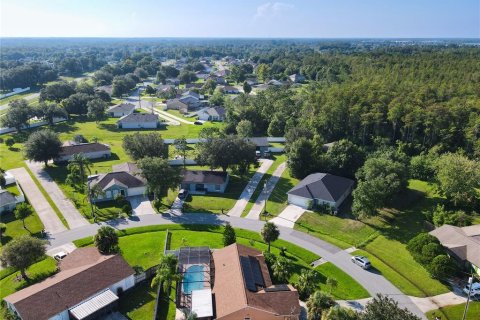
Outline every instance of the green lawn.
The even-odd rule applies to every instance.
[[[383,209],[379,216],[359,221],[351,215],[348,203],[341,208],[339,216],[316,213],[305,213],[297,222],[295,228],[332,243],[344,249],[353,246],[362,249],[364,254],[370,257],[374,266],[390,281],[406,294],[420,297],[441,294],[449,291],[449,287],[436,280],[431,279],[427,271],[413,259],[406,249],[407,242],[417,234],[424,231],[424,213],[430,210],[443,199],[434,192],[434,186],[420,180],[410,180],[408,191],[396,199],[391,207]]]
[[[166,112],[178,117],[184,119],[188,121],[192,121],[196,120],[196,117],[187,117],[183,114],[181,113],[177,110],[165,110]]]
[[[219,213],[226,212],[232,208],[247,184],[257,169],[252,166],[247,175],[243,177],[230,173],[230,180],[224,193],[210,193],[203,195],[189,195],[184,203],[183,210],[185,212],[196,212]],[[169,190],[168,196],[163,199],[163,203],[167,206],[170,206],[174,201],[178,193],[178,190]],[[205,167],[193,166],[189,166],[188,169],[195,170],[209,170]]]
[[[155,308],[156,294],[156,289],[152,289],[148,281],[144,281],[133,288],[124,293],[120,298],[119,303],[119,311],[124,315],[130,319],[135,320],[151,320],[153,316]]]
[[[38,90],[32,89],[31,90],[24,92],[11,96],[1,99],[0,100],[0,105],[8,104],[9,103],[15,100],[21,99],[33,93],[38,92]]]
[[[28,283],[24,280],[19,280],[19,272],[15,272],[6,276],[0,280],[0,300],[9,295],[28,286],[40,281],[48,277],[56,272],[56,262],[52,257],[47,257],[47,258],[30,266],[27,270],[27,274],[31,280]]]
[[[458,320],[462,319],[465,307],[465,303],[460,305],[450,306],[444,307],[439,309],[430,311],[426,313],[428,319],[434,320],[436,316],[440,316],[442,320]],[[470,302],[468,310],[466,320],[476,320],[480,319],[480,302]]]
[[[286,157],[283,153],[279,155],[275,155],[271,158],[275,161],[274,162],[271,166],[266,172],[258,184],[256,188],[242,214],[242,217],[246,216],[253,206],[264,187],[264,185],[268,179],[270,179],[273,173],[277,168],[279,165],[286,161]]]
[[[330,290],[326,284],[327,278],[335,278],[338,282],[338,286],[331,292],[334,297],[338,299],[355,299],[366,298],[370,296],[368,292],[361,286],[351,277],[346,273],[341,270],[333,264],[329,262],[327,262],[315,268],[316,271],[321,275],[320,284],[320,289],[327,292]]]
[[[163,296],[160,301],[158,309],[158,319],[163,320],[175,320],[176,318],[176,305],[174,301],[175,299],[176,288],[175,284],[173,284],[169,296]]]
[[[220,226],[196,225],[160,225],[136,228],[119,231],[120,236],[119,245],[123,256],[130,265],[147,269],[157,264],[163,251],[167,228],[172,232],[171,249],[176,249],[183,246],[208,246],[212,248],[223,248],[222,233],[224,228]],[[368,297],[368,293],[354,280],[335,266],[328,263],[316,269],[319,274],[319,287],[323,288],[327,278],[332,277],[338,280],[339,286],[333,292],[334,296],[340,299],[356,299]],[[272,252],[278,256],[282,247],[287,248],[287,256],[292,260],[293,273],[290,279],[290,283],[295,283],[302,269],[309,268],[311,263],[321,257],[309,251],[283,240],[278,240],[272,243]],[[237,242],[263,251],[267,250],[267,246],[262,240],[259,234],[244,229],[236,229]],[[92,236],[74,241],[77,246],[92,245]]]
[[[288,204],[287,201],[287,192],[296,185],[300,180],[293,178],[290,174],[288,167],[283,173],[271,195],[268,202],[268,211],[271,215],[276,216],[282,212]]]
[[[14,183],[15,184],[11,184],[5,187],[4,189],[8,191],[13,194],[13,195],[18,196],[20,195],[20,191],[17,185]]]
[[[25,219],[25,224],[28,230],[25,229],[21,220],[16,220],[13,213],[9,212],[5,212],[0,215],[0,221],[6,224],[6,231],[2,234],[1,239],[1,246],[5,245],[8,242],[13,239],[22,235],[33,235],[39,237],[41,236],[41,232],[44,228],[43,224],[36,213],[31,215]]]

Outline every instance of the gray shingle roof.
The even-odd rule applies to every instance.
[[[103,190],[107,189],[113,185],[119,185],[124,187],[129,188],[141,187],[145,185],[145,182],[139,176],[135,176],[127,172],[122,171],[120,172],[113,172],[105,174],[100,175],[94,179],[90,181],[92,187],[97,185]]]
[[[8,191],[6,190],[0,190],[0,207],[2,207],[8,204],[15,203],[16,201],[16,200],[15,196]]]
[[[104,151],[109,151],[110,149],[109,145],[98,143],[83,143],[79,144],[76,144],[72,145],[64,146],[61,147],[60,156],[73,155],[73,154],[86,153]]]
[[[121,103],[123,104],[118,104],[113,106],[108,109],[108,112],[134,112],[132,111],[136,108],[135,107],[133,104],[127,103]]]
[[[211,116],[222,117],[222,119],[225,115],[225,109],[222,107],[211,107],[206,110],[207,114]]]
[[[146,113],[133,113],[128,115],[127,115],[119,119],[118,122],[123,123],[135,123],[158,122],[159,120],[158,115],[154,114]]]
[[[223,184],[227,181],[228,174],[227,172],[217,171],[194,171],[186,170],[184,172],[183,183],[200,183],[219,184]]]
[[[289,194],[311,199],[320,199],[328,201],[335,202],[354,184],[354,181],[346,178],[325,173],[315,173],[307,176],[293,188],[286,193]]]

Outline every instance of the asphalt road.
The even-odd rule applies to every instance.
[[[351,262],[351,257],[348,253],[333,245],[307,234],[291,229],[283,227],[279,227],[280,231],[280,238],[295,244],[317,254],[328,261],[329,261],[348,274],[358,282],[373,296],[379,293],[387,295],[398,302],[400,307],[405,307],[425,320],[426,318],[423,313],[413,302],[408,296],[404,294],[380,274],[373,272],[364,270]],[[135,216],[130,219],[118,219],[103,223],[84,226],[53,235],[50,239],[49,249],[57,247],[68,243],[80,238],[94,235],[99,227],[108,225],[120,230],[135,227],[164,224],[208,224],[219,225],[229,222],[235,227],[250,230],[255,232],[259,232],[263,226],[264,222],[259,220],[246,219],[237,217],[223,216],[211,214],[193,213],[185,213],[181,215],[151,215]]]

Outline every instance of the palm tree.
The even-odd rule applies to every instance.
[[[104,192],[100,187],[98,184],[96,184],[92,186],[89,185],[91,184],[87,184],[87,192],[88,192],[87,196],[91,206],[91,210],[92,216],[96,222],[96,217],[94,212],[94,208],[95,198],[96,200],[99,196],[103,196]]]
[[[291,274],[292,269],[291,266],[291,261],[288,259],[284,257],[278,257],[272,266],[273,274],[277,281],[284,283],[287,282]]]
[[[84,185],[85,181],[85,174],[87,170],[90,175],[91,171],[90,168],[91,164],[90,160],[82,153],[78,153],[73,155],[69,162],[70,162],[69,166],[71,165],[76,166],[79,168],[82,179],[82,182]]]
[[[94,237],[94,243],[95,245],[101,253],[106,254],[114,253],[118,251],[118,235],[112,227],[106,226],[102,226],[97,232],[97,233]]]
[[[303,269],[298,279],[296,286],[295,286],[299,293],[301,300],[304,301],[314,292],[318,284],[317,279],[317,273],[315,270],[307,269]]]
[[[331,296],[321,291],[317,291],[311,295],[306,304],[308,316],[307,317],[308,320],[320,320],[323,312],[327,310],[335,304],[335,302]]]
[[[264,241],[268,243],[268,252],[270,252],[270,248],[271,242],[277,240],[280,234],[280,232],[278,228],[275,224],[270,222],[266,222],[261,232],[261,235]]]
[[[163,284],[163,288],[166,293],[171,286],[172,282],[181,280],[181,276],[178,272],[178,260],[176,256],[172,254],[168,254],[162,256],[154,278],[153,278],[151,283],[151,287],[155,287],[159,284]]]

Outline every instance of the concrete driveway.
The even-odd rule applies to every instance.
[[[295,224],[295,223],[301,216],[305,211],[305,209],[295,205],[288,205],[278,216],[270,220],[270,222],[272,222],[279,226],[283,226],[289,228],[293,228]]]
[[[156,213],[152,206],[150,201],[148,197],[146,196],[141,195],[137,196],[132,196],[127,198],[131,205],[132,206],[133,214],[138,216],[139,215],[155,214]]]
[[[244,210],[252,195],[257,187],[258,184],[262,178],[264,174],[270,167],[273,163],[273,160],[263,159],[261,165],[251,179],[241,194],[239,198],[232,209],[227,214],[231,216],[240,217]]]
[[[269,198],[281,176],[286,168],[286,163],[284,162],[279,165],[275,170],[272,175],[268,180],[266,184],[256,201],[247,215],[246,218],[251,219],[259,219],[261,213],[265,206],[265,201]]]
[[[26,161],[27,165],[43,187],[64,217],[68,224],[71,229],[80,227],[89,224],[89,223],[76,208],[70,200],[63,193],[56,183],[44,169],[43,167],[43,163],[37,162]]]
[[[50,205],[39,189],[26,169],[22,167],[10,170],[10,171],[14,176],[24,193],[29,202],[35,210],[43,224],[46,232],[50,234],[56,234],[67,230],[54,210]]]

